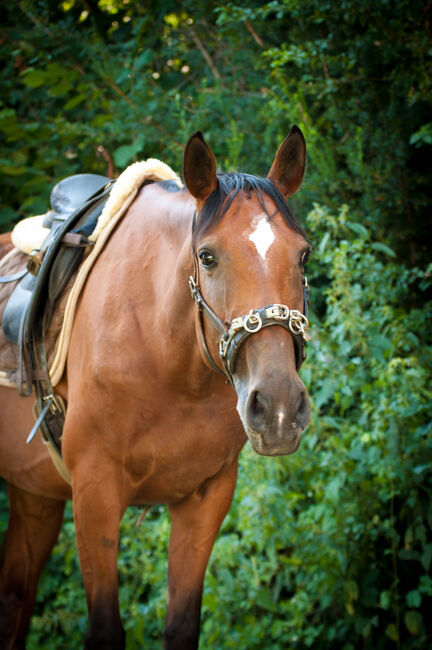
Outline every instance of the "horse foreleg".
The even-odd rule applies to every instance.
[[[0,554],[0,646],[2,650],[23,649],[25,645],[25,637],[33,609],[40,572],[46,562],[57,539],[63,518],[64,502],[48,498],[31,495],[13,486],[8,486],[10,510],[8,527]]]
[[[118,594],[117,564],[120,522],[125,509],[121,495],[120,481],[116,481],[115,467],[110,474],[108,461],[100,458],[98,467],[84,468],[79,473],[75,472],[72,476],[74,515],[77,543],[89,614],[89,627],[85,637],[84,646],[85,650],[122,650],[125,646],[125,635],[120,618]]]
[[[201,604],[204,576],[210,554],[222,522],[231,504],[237,476],[237,461],[204,484],[188,498],[179,504],[169,507],[172,521],[169,549],[168,578],[168,604],[164,640],[165,650],[193,650],[198,648]]]

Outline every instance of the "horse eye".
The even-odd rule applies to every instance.
[[[309,249],[308,249],[304,251],[301,256],[301,266],[304,267],[305,267],[309,260],[311,254],[311,250]]]
[[[210,268],[216,264],[216,260],[213,254],[206,250],[204,250],[199,253],[199,257],[202,264],[205,268]]]

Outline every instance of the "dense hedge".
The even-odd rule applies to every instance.
[[[244,449],[235,500],[216,544],[206,578],[201,647],[278,650],[296,648],[355,650],[359,648],[420,649],[431,646],[432,480],[430,305],[431,274],[425,228],[430,210],[426,184],[431,165],[430,87],[431,71],[430,30],[426,1],[346,1],[339,3],[291,0],[227,2],[93,2],[22,1],[17,7],[2,6],[0,143],[1,222],[5,228],[18,216],[44,211],[52,183],[68,173],[84,170],[115,173],[137,157],[158,156],[179,169],[184,141],[197,128],[203,129],[223,167],[265,174],[278,144],[294,121],[305,130],[310,157],[307,179],[295,205],[315,247],[308,274],[312,288],[312,338],[302,376],[310,391],[313,407],[312,422],[297,453],[289,457],[266,459]],[[122,525],[119,565],[121,604],[129,648],[160,648],[166,597],[166,557],[169,522],[165,508],[153,508],[139,528],[134,527],[139,511],[128,510]],[[42,578],[28,648],[78,648],[88,620],[74,542],[70,507],[60,540]],[[0,528],[5,529],[7,513],[4,491],[0,493]]]

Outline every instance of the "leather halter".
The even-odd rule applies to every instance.
[[[303,313],[281,304],[272,304],[257,310],[251,309],[248,314],[236,318],[227,326],[217,315],[205,301],[201,293],[199,284],[197,255],[193,243],[192,250],[194,270],[193,276],[189,276],[189,285],[193,299],[197,305],[202,347],[206,358],[211,367],[227,378],[228,383],[234,384],[232,376],[235,368],[236,357],[241,346],[248,337],[269,326],[280,325],[289,331],[293,338],[297,372],[306,357],[305,350],[305,344],[309,337],[307,333],[308,324],[308,305],[310,292],[306,276],[303,276],[303,296],[304,300]],[[219,343],[219,355],[223,365],[223,370],[215,362],[208,348],[205,335],[203,314],[209,319],[221,335]],[[196,217],[194,213],[193,225],[194,225]]]

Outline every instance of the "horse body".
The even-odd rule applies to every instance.
[[[205,480],[220,471],[227,458],[233,460],[247,440],[235,410],[235,392],[202,364],[198,348],[194,343],[194,307],[185,278],[191,270],[190,235],[193,206],[154,184],[145,188],[105,250],[89,279],[76,319],[68,364],[68,418],[63,435],[63,451],[66,464],[72,468],[75,461],[94,455],[84,450],[97,444],[98,454],[106,455],[105,462],[122,466],[122,480],[128,483],[128,501],[139,504],[173,503],[187,496]],[[224,403],[224,413],[215,417],[215,405],[218,401]],[[91,323],[107,323],[103,330],[91,327]],[[160,218],[158,211],[164,199],[167,205]],[[179,464],[178,458],[188,458],[187,462]],[[125,286],[129,289],[126,301],[124,294]],[[131,348],[130,341],[140,342]]]
[[[85,648],[124,648],[124,637],[118,605],[117,564],[119,523],[127,506],[167,503],[172,520],[168,564],[168,604],[164,645],[171,650],[198,647],[201,596],[205,569],[219,528],[231,504],[236,481],[238,456],[248,437],[257,452],[269,455],[294,452],[310,415],[306,393],[296,371],[295,350],[290,332],[281,327],[268,327],[251,336],[239,349],[231,379],[232,386],[211,368],[201,342],[197,311],[186,280],[197,270],[203,295],[227,325],[238,316],[269,304],[284,304],[301,311],[303,304],[301,259],[306,243],[301,231],[287,227],[271,196],[260,197],[242,191],[218,223],[199,228],[191,234],[194,209],[199,214],[218,185],[213,155],[200,136],[194,136],[185,150],[184,175],[188,191],[171,192],[163,183],[144,186],[116,228],[87,281],[75,318],[64,381],[56,389],[68,403],[62,442],[63,457],[71,477],[71,487],[57,474],[40,439],[23,450],[19,444],[32,425],[31,398],[19,398],[9,389],[0,389],[1,419],[0,470],[8,482],[11,506],[11,521],[4,545],[0,581],[0,638],[5,648],[22,648],[34,600],[39,573],[58,535],[65,499],[73,498],[76,536],[90,619]],[[304,168],[304,141],[297,130],[288,137],[288,152],[281,146],[271,170],[272,179],[287,196],[300,184]],[[218,331],[206,320],[203,331],[211,358],[218,359]]]

